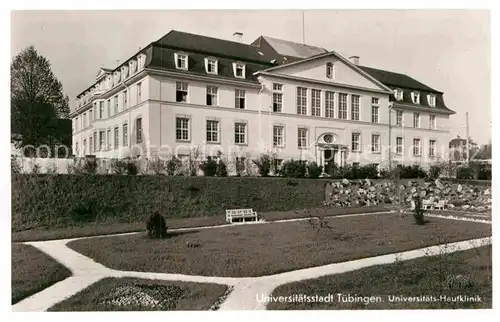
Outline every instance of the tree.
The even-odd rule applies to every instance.
[[[64,96],[62,84],[53,74],[50,63],[46,58],[38,54],[34,46],[29,46],[16,56],[11,63],[11,140],[17,147],[29,145],[39,146],[43,144],[63,144],[66,140],[61,138],[68,135],[59,132],[62,128],[58,120],[68,118],[69,110],[69,96]]]
[[[487,160],[492,158],[492,146],[490,142],[489,144],[483,145],[481,148],[474,157],[474,159],[483,160]]]

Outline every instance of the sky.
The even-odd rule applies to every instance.
[[[354,55],[360,56],[360,65],[389,70],[406,74],[435,89],[444,92],[445,104],[457,113],[450,117],[452,125],[451,134],[466,137],[466,112],[469,112],[469,130],[471,138],[480,144],[487,144],[491,137],[490,15],[488,10],[327,10],[256,10],[250,11],[210,10],[98,11],[13,11],[11,17],[11,59],[28,45],[34,45],[38,52],[50,60],[54,74],[62,82],[65,93],[70,96],[70,105],[75,106],[75,96],[92,84],[100,67],[111,68],[129,58],[141,48],[158,39],[173,29],[234,41],[232,34],[237,31],[243,32],[243,42],[250,43],[261,35],[302,42],[302,12],[304,12],[304,43],[335,51],[347,57]]]

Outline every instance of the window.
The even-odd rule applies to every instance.
[[[127,109],[127,91],[124,91],[122,95],[123,95],[123,109]]]
[[[91,135],[89,138],[89,153],[92,153],[93,151],[93,139]]]
[[[244,123],[235,123],[235,144],[245,144],[246,142],[246,124]]]
[[[436,141],[434,140],[429,140],[429,157],[435,157],[436,147]]]
[[[187,102],[188,90],[188,83],[184,82],[176,82],[176,102]]]
[[[283,147],[284,145],[284,127],[282,126],[273,126],[273,146],[276,147]]]
[[[89,111],[89,124],[91,124],[93,119],[93,111],[91,108]]]
[[[280,113],[282,112],[283,96],[282,92],[283,86],[282,84],[273,83],[273,112],[277,112]]]
[[[117,94],[114,98],[114,114],[118,114],[118,96]]]
[[[109,128],[107,131],[107,139],[106,137],[107,145],[107,150],[111,150],[111,131]]]
[[[206,105],[216,106],[217,104],[217,87],[213,86],[207,86],[206,103]]]
[[[373,134],[372,137],[372,144],[371,151],[374,153],[380,153],[380,135],[376,134]]]
[[[334,116],[334,111],[335,107],[334,100],[334,92],[326,91],[325,94],[325,117],[329,118],[333,118]]]
[[[120,128],[116,127],[114,129],[114,147],[116,150],[119,146],[119,129]]]
[[[321,116],[321,90],[313,89],[312,89],[311,93],[312,98],[311,103],[311,115],[314,116]]]
[[[176,53],[176,68],[178,69],[182,69],[187,70],[188,68],[188,56],[184,54]]]
[[[86,151],[87,141],[85,138],[83,141],[83,155],[86,155]]]
[[[207,120],[206,125],[206,141],[209,142],[215,143],[219,142],[219,122],[217,121],[211,120]]]
[[[299,149],[303,148],[307,148],[307,129],[305,128],[298,128],[298,147]]]
[[[339,101],[339,111],[338,118],[341,119],[347,119],[347,94],[343,93],[339,93],[338,95]]]
[[[98,150],[98,146],[97,139],[98,139],[97,132],[94,132],[94,138],[93,136],[94,143],[94,147],[92,148],[94,148],[93,152],[96,152]]]
[[[235,89],[235,108],[242,109],[246,108],[245,107],[245,90],[243,90]]]
[[[142,100],[142,83],[139,83],[135,86],[137,86],[137,104],[141,102]]]
[[[77,156],[78,154],[79,156],[79,144],[80,143],[76,142],[75,151]]]
[[[419,128],[420,126],[420,114],[416,112],[414,112],[413,115],[413,127],[415,128]]]
[[[403,124],[403,111],[401,111],[397,110],[396,113],[396,126],[402,126]]]
[[[379,98],[373,97],[372,98],[372,105],[378,105],[379,103]]]
[[[87,125],[87,115],[85,112],[83,115],[83,124],[85,128]]]
[[[216,59],[211,58],[207,58],[205,61],[206,65],[206,69],[207,73],[212,74],[217,74],[217,64],[218,64]]]
[[[245,78],[245,65],[240,63],[236,63],[235,66],[235,77],[241,78]]]
[[[142,137],[142,118],[137,118],[136,121],[136,133],[137,133],[136,137],[136,141],[137,143],[141,143],[143,138]]]
[[[122,142],[123,142],[123,146],[127,146],[128,144],[128,125],[126,122],[123,126],[123,135],[122,133],[123,137]]]
[[[394,91],[395,99],[399,101],[403,99],[403,91],[400,89],[395,89]]]
[[[99,104],[99,119],[103,119],[104,115],[104,103],[102,100]]]
[[[176,118],[176,139],[179,140],[184,141],[188,141],[189,139],[189,119],[187,118]]]
[[[331,79],[332,77],[333,79],[333,63],[329,62],[326,65],[326,77]]]
[[[413,139],[413,155],[416,156],[420,156],[421,152],[420,147],[420,139]]]
[[[429,115],[429,129],[431,129],[435,130],[436,128],[436,115]]]
[[[412,92],[411,97],[412,95],[412,100],[414,104],[420,104],[420,93],[416,92]]]
[[[78,131],[79,125],[78,127],[79,123],[79,119],[77,116],[75,119],[75,131]]]
[[[99,134],[99,149],[100,151],[104,151],[105,149],[105,131],[100,131]]]
[[[109,118],[111,115],[111,101],[109,98],[107,101],[107,117]]]
[[[351,147],[352,151],[357,151],[357,152],[361,151],[361,147],[360,142],[361,134],[359,133],[352,133],[352,145]]]
[[[297,114],[302,115],[307,115],[307,88],[297,87]]]
[[[434,107],[436,104],[436,96],[433,94],[429,94],[428,97],[429,106],[430,106]]]
[[[372,106],[372,115],[371,119],[372,123],[378,123],[379,121],[379,107],[375,106]]]
[[[359,121],[359,108],[360,96],[358,95],[351,95],[351,119],[357,121]]]
[[[403,137],[396,137],[396,154],[403,154],[403,148],[404,150],[403,143]]]

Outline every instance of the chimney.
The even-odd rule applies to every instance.
[[[349,58],[354,65],[359,65],[359,56],[353,56],[349,57]]]
[[[241,43],[242,41],[242,39],[243,33],[239,32],[234,32],[236,33],[233,33],[234,38],[235,36],[236,41]]]

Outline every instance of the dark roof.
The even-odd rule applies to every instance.
[[[155,45],[159,46],[163,46],[174,49],[181,49],[188,52],[197,53],[208,55],[213,55],[217,57],[222,57],[235,60],[241,60],[246,62],[269,63],[272,58],[261,52],[259,47],[252,45],[210,37],[173,30],[155,42]]]
[[[160,70],[172,70],[181,73],[185,73],[199,75],[208,75],[212,77],[216,77],[237,80],[244,80],[235,77],[232,64],[237,60],[225,58],[215,54],[211,55],[217,58],[218,70],[218,75],[207,74],[205,67],[205,62],[206,54],[195,53],[184,50],[188,55],[188,70],[186,71],[177,69],[175,63],[175,58],[174,54],[180,50],[162,47],[155,44],[152,45],[152,56],[147,58],[145,67]],[[258,71],[269,67],[273,64],[261,64],[250,62],[245,62],[245,80],[254,82],[257,82],[257,77],[252,74]]]
[[[404,89],[412,89],[424,91],[434,93],[443,93],[438,91],[437,91],[407,75],[399,73],[378,69],[373,68],[364,66],[358,66],[358,67],[386,85],[392,87],[400,87]]]

